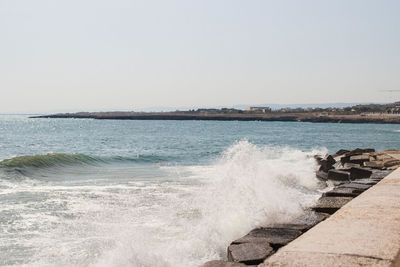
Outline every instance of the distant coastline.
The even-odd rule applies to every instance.
[[[150,112],[146,113],[126,112],[98,112],[88,113],[64,113],[48,115],[34,116],[29,118],[69,118],[84,119],[115,120],[202,120],[225,121],[274,121],[297,122],[330,123],[365,123],[388,124],[400,124],[400,115],[390,114],[367,114],[341,115],[333,114],[311,113],[263,113],[249,114],[245,113],[239,114],[213,113],[205,113],[193,114],[185,112]]]

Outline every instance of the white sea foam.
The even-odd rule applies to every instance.
[[[56,266],[197,266],[206,261],[224,257],[227,245],[233,240],[245,234],[254,227],[280,222],[289,221],[303,213],[304,208],[308,207],[314,203],[318,197],[319,182],[315,177],[315,160],[310,156],[322,151],[303,152],[289,148],[261,147],[252,144],[247,141],[241,141],[229,147],[214,164],[203,166],[188,166],[160,167],[167,173],[168,179],[141,181],[130,181],[122,185],[64,186],[53,186],[44,184],[36,189],[47,197],[42,204],[45,211],[46,207],[57,208],[51,212],[37,212],[33,215],[26,215],[23,225],[18,225],[38,234],[27,243],[32,247],[32,256],[25,265]],[[42,225],[35,225],[35,217],[41,221]],[[25,209],[30,207],[24,206],[18,208]]]

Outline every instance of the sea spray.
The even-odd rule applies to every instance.
[[[313,204],[320,194],[318,190],[321,186],[315,177],[315,161],[310,155],[317,152],[306,153],[288,148],[270,147],[259,147],[244,140],[236,143],[226,150],[214,165],[185,167],[183,172],[190,177],[181,177],[181,181],[192,185],[184,189],[179,187],[176,194],[171,194],[166,200],[166,206],[152,208],[153,215],[146,220],[142,220],[140,227],[127,225],[116,230],[123,233],[115,248],[103,255],[95,265],[100,266],[119,266],[123,265],[142,266],[196,266],[210,259],[223,258],[226,253],[226,248],[232,240],[245,234],[254,227],[289,221],[302,214],[306,208]],[[182,167],[170,167],[171,172]]]
[[[74,163],[68,166],[64,163],[43,167],[31,173],[29,179],[18,180],[0,179],[2,205],[1,210],[5,220],[0,222],[4,231],[0,245],[23,251],[25,256],[6,250],[0,251],[1,265],[55,266],[197,266],[210,259],[223,258],[231,241],[245,234],[254,227],[292,220],[299,215],[318,198],[319,185],[314,173],[316,166],[312,155],[323,151],[304,152],[287,147],[274,147],[258,146],[244,140],[233,144],[208,165],[140,165],[127,163],[101,165],[95,168],[90,165]],[[7,214],[14,214],[11,221],[7,221]],[[38,173],[49,178],[38,177]]]

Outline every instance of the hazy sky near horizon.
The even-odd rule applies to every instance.
[[[400,92],[386,90],[400,90],[400,1],[394,0],[306,0],[252,1],[236,0],[167,0],[158,1],[110,0],[0,0],[0,113],[99,110],[132,110],[149,107],[190,107],[231,106],[236,104],[356,102],[388,102],[400,100]]]

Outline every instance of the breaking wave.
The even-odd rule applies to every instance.
[[[206,165],[149,165],[143,166],[154,174],[158,170],[164,174],[148,179],[137,179],[126,164],[121,168],[106,168],[92,172],[88,180],[81,179],[47,180],[43,181],[39,179],[23,181],[5,180],[3,196],[12,199],[16,204],[4,207],[24,216],[17,217],[13,223],[4,222],[7,232],[5,238],[10,242],[15,240],[14,231],[20,233],[18,244],[26,251],[25,244],[29,244],[30,255],[17,260],[25,266],[126,266],[157,267],[198,266],[206,261],[225,257],[227,246],[234,240],[244,235],[255,227],[291,221],[300,216],[319,198],[321,186],[315,176],[316,163],[311,155],[324,152],[320,151],[305,152],[290,148],[259,146],[243,140],[230,145],[218,158]],[[105,159],[83,155],[50,154],[38,156],[18,157],[0,162],[2,167],[29,166],[57,166],[65,164],[92,164]],[[16,194],[25,202],[29,199],[29,205],[19,205],[20,201]],[[131,178],[127,180],[121,179],[127,172]],[[106,180],[104,173],[108,171]]]
[[[4,160],[0,162],[0,168],[22,168],[26,167],[45,168],[55,166],[71,165],[80,164],[91,164],[102,161],[101,159],[86,155],[82,154],[75,154],[53,153],[49,153],[42,155],[29,155],[19,156]]]
[[[120,156],[110,157],[103,157],[91,156],[83,154],[50,153],[46,154],[36,155],[27,155],[14,157],[0,161],[0,168],[13,169],[19,170],[25,168],[42,168],[59,167],[75,165],[95,165],[101,163],[126,162],[139,162],[143,163],[150,162],[158,162],[166,160],[162,157],[153,155],[139,155],[136,157],[124,157]]]

